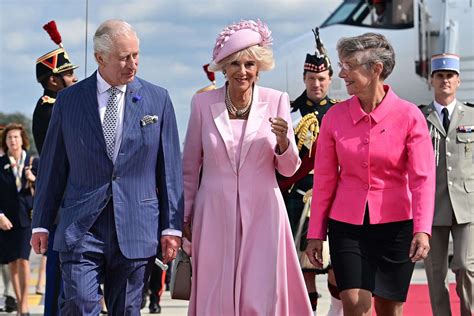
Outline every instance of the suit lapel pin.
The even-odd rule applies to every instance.
[[[135,103],[141,100],[142,97],[140,95],[136,94],[132,96],[132,102]]]

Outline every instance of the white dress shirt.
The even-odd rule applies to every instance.
[[[117,94],[118,108],[117,125],[116,130],[114,151],[113,160],[114,164],[118,154],[122,140],[123,122],[124,115],[125,99],[126,85],[121,85],[119,86],[114,86],[121,92]],[[97,96],[99,108],[98,109],[101,123],[103,124],[106,109],[108,100],[110,95],[107,91],[111,86],[101,76],[99,71],[97,71]]]
[[[443,120],[442,108],[447,108],[449,116],[448,118],[451,119],[457,101],[455,98],[451,103],[446,106],[440,104],[434,100],[433,103],[436,110],[441,121],[442,122]]]

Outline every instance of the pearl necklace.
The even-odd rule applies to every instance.
[[[247,117],[250,111],[251,106],[253,98],[253,89],[252,91],[252,95],[247,105],[241,109],[237,109],[231,100],[229,88],[227,86],[226,89],[226,95],[225,99],[226,107],[229,113],[234,116],[238,118],[243,118]]]

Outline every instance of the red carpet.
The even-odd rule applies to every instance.
[[[404,304],[403,313],[404,316],[428,316],[432,315],[428,288],[427,284],[412,284],[410,287],[406,303]],[[451,311],[453,316],[460,316],[459,303],[459,299],[456,293],[455,288],[455,284],[450,284]],[[372,315],[377,315],[374,311]]]

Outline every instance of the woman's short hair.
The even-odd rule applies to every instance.
[[[1,135],[1,143],[3,151],[6,153],[8,152],[8,148],[6,142],[8,132],[12,131],[13,130],[19,130],[21,134],[22,142],[22,147],[24,150],[28,150],[30,145],[28,136],[22,124],[16,123],[11,123],[7,125],[6,125]]]
[[[274,61],[273,52],[270,47],[263,47],[259,45],[255,45],[244,49],[232,54],[213,66],[214,67],[209,66],[209,70],[214,71],[223,71],[225,67],[233,62],[238,60],[244,56],[248,56],[253,59],[257,62],[257,67],[259,71],[266,71],[270,70],[274,68]]]
[[[340,39],[337,44],[337,49],[339,57],[344,58],[355,55],[360,52],[363,53],[357,56],[360,64],[364,64],[368,70],[374,63],[380,63],[384,66],[380,76],[382,79],[386,79],[391,73],[395,65],[395,54],[392,46],[386,38],[386,37],[378,33],[366,33],[359,36],[343,38]]]
[[[139,39],[134,29],[130,24],[125,21],[116,19],[112,19],[104,22],[99,26],[95,33],[93,38],[94,50],[95,53],[99,53],[107,55],[112,51],[113,47],[113,41],[117,36],[122,35],[129,37],[130,36],[134,36],[139,42]]]

